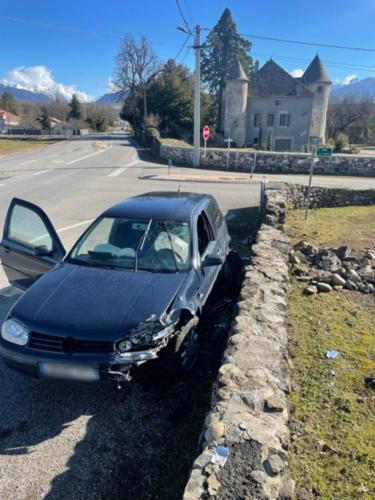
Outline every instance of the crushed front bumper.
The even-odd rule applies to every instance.
[[[158,357],[158,349],[150,349],[146,351],[128,352],[120,355],[116,353],[95,355],[71,355],[38,351],[37,353],[31,349],[14,345],[0,339],[0,355],[7,366],[36,378],[53,380],[95,383],[105,381],[125,382],[131,380],[131,371],[141,364]]]

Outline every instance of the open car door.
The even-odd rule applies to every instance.
[[[65,250],[56,232],[47,216],[38,206],[23,200],[15,198],[11,201],[6,218],[2,240],[0,244],[0,256],[3,267],[10,283],[18,288],[25,289],[31,285],[42,275],[49,270],[65,256]]]

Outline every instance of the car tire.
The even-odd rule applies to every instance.
[[[225,294],[230,296],[231,298],[237,296],[241,289],[244,273],[244,267],[243,262],[239,254],[234,251],[230,251],[226,258],[223,268],[221,279],[222,284],[225,290]]]
[[[160,357],[160,365],[162,372],[169,380],[176,379],[184,379],[190,375],[194,368],[198,358],[200,350],[200,339],[198,329],[197,327],[198,319],[194,318],[181,328],[178,334],[170,340],[164,351]]]

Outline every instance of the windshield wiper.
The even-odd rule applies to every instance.
[[[73,258],[69,258],[71,259],[66,260],[66,262],[78,265],[82,265],[82,266],[99,268],[108,269],[121,269],[121,267],[108,264],[102,264],[101,262],[93,261],[88,261],[81,259]]]
[[[164,221],[164,226],[167,233],[168,238],[170,243],[173,255],[176,272],[178,273],[179,271],[176,255],[173,245],[172,240],[170,234],[168,230],[167,224]]]
[[[140,240],[136,250],[135,260],[135,264],[134,271],[137,272],[138,268],[138,255],[140,251],[142,251],[144,244],[150,229],[152,223],[152,219],[150,219],[146,230]]]

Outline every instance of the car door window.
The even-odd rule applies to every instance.
[[[203,256],[210,242],[214,239],[212,230],[206,215],[203,211],[198,218],[197,226],[198,242],[198,250],[201,257]]]
[[[15,205],[12,211],[10,218],[8,233],[7,237],[10,240],[32,248],[43,245],[47,247],[48,251],[53,251],[53,241],[47,227],[37,213],[27,207],[20,205]]]

